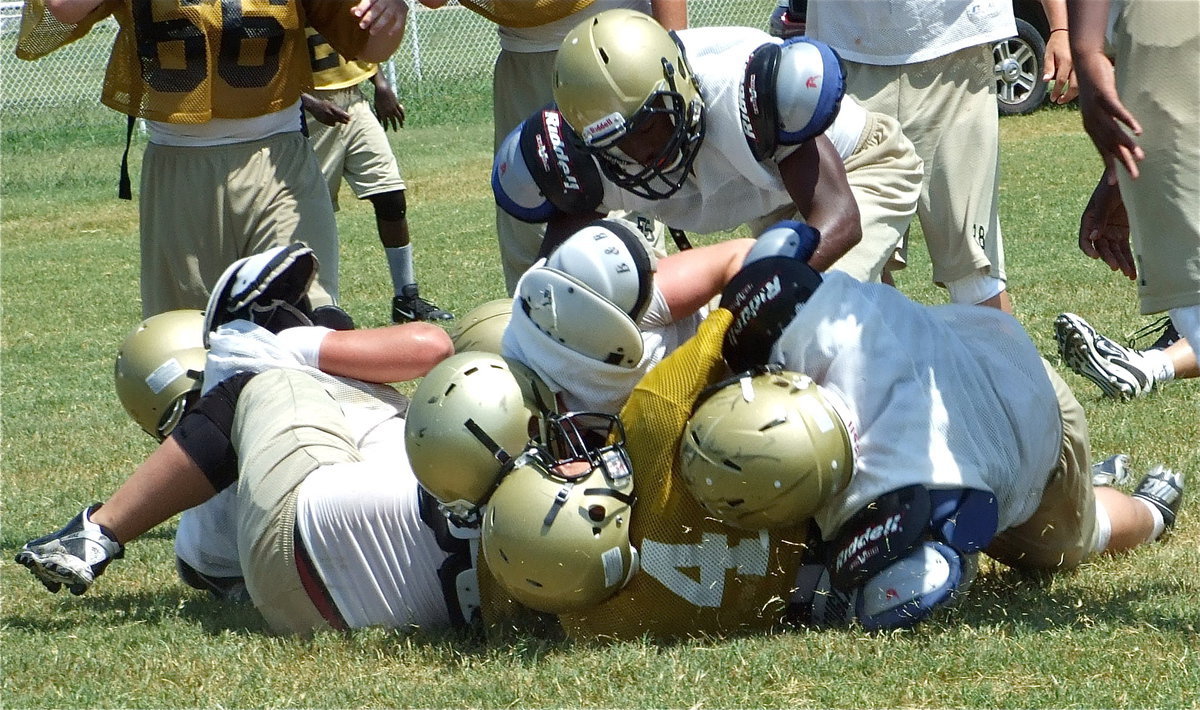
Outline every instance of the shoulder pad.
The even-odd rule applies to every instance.
[[[549,106],[535,112],[507,137],[497,153],[493,169],[493,188],[498,204],[516,218],[532,222],[544,222],[556,213],[572,215],[595,212],[603,199],[603,188],[599,170],[593,158],[578,147],[573,133],[555,106]]]
[[[494,197],[498,206],[511,216],[528,223],[545,223],[558,212],[541,192],[520,151],[520,137],[524,122],[510,132],[501,143],[494,159],[491,180]]]
[[[828,564],[833,585],[842,589],[849,589],[859,586],[895,562],[907,556],[912,549],[926,538],[929,530],[931,507],[928,491],[922,485],[910,485],[885,494],[864,507],[841,526],[828,551],[830,557]]]
[[[755,49],[748,60],[739,98],[744,135],[752,152],[759,161],[771,158],[779,145],[799,145],[824,132],[836,117],[845,89],[845,78],[840,58],[829,45],[804,37],[793,37],[781,43],[766,43]]]

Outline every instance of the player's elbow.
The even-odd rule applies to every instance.
[[[437,325],[421,322],[415,322],[406,325],[408,339],[412,356],[409,364],[423,375],[443,360],[454,354],[454,344],[445,330]]]

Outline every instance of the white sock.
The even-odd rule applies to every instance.
[[[401,247],[388,247],[384,248],[394,288],[395,295],[401,295],[402,288],[415,282],[412,252],[412,243]]]
[[[1168,355],[1162,350],[1151,349],[1152,350],[1139,351],[1149,368],[1155,382],[1168,382],[1174,379],[1175,375],[1175,371],[1173,363]]]
[[[1155,505],[1149,501],[1134,495],[1134,499],[1145,506],[1150,512],[1153,522],[1153,530],[1147,539],[1148,543],[1156,540],[1161,536],[1165,529],[1165,522],[1161,510]]]
[[[1093,552],[1097,554],[1104,552],[1107,548],[1111,539],[1112,528],[1111,519],[1105,507],[1097,499],[1095,507],[1096,525],[1097,532]]]

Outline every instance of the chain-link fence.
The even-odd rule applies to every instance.
[[[97,103],[109,52],[117,30],[115,21],[110,19],[98,25],[84,38],[34,62],[21,61],[14,56],[22,2],[0,2],[0,110],[7,115],[46,108]],[[453,2],[434,11],[414,3],[405,40],[387,68],[391,80],[409,94],[421,94],[448,83],[486,80],[491,74],[493,61],[498,49],[495,25]],[[690,0],[689,19],[693,26],[745,25],[764,28],[775,0]]]

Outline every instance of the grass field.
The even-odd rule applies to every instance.
[[[673,644],[570,645],[524,637],[495,647],[467,637],[374,630],[302,640],[269,637],[253,607],[221,604],[180,584],[174,577],[171,522],[135,542],[84,597],[50,596],[11,557],[26,539],[52,530],[93,500],[102,499],[153,446],[121,410],[112,389],[112,363],[117,343],[138,320],[136,204],[114,198],[124,122],[113,114],[86,110],[66,115],[4,116],[2,140],[2,322],[3,526],[0,541],[2,698],[5,707],[322,707],[379,706],[566,707],[1194,707],[1200,704],[1200,505],[1191,491],[1173,539],[1131,555],[1087,564],[1076,572],[1041,581],[989,565],[964,604],[914,631],[873,635],[854,630],[697,640]],[[1074,231],[1099,165],[1073,109],[1055,109],[1003,120],[1003,219],[1011,289],[1018,316],[1053,363],[1052,318],[1063,309],[1082,312],[1105,332],[1125,333],[1149,321],[1136,313],[1134,286],[1078,253]],[[393,142],[407,180],[418,271],[428,296],[457,313],[502,294],[488,181],[490,134],[486,104],[467,102],[455,122],[429,126],[418,109]],[[1196,477],[1200,470],[1200,387],[1188,381],[1127,405],[1104,400],[1090,383],[1065,372],[1091,418],[1093,447],[1099,455],[1128,450],[1139,470],[1161,460]],[[389,283],[369,208],[342,194],[342,283],[344,304],[363,327],[386,323]],[[918,240],[899,286],[919,301],[941,302],[944,294],[930,286],[927,260]]]

